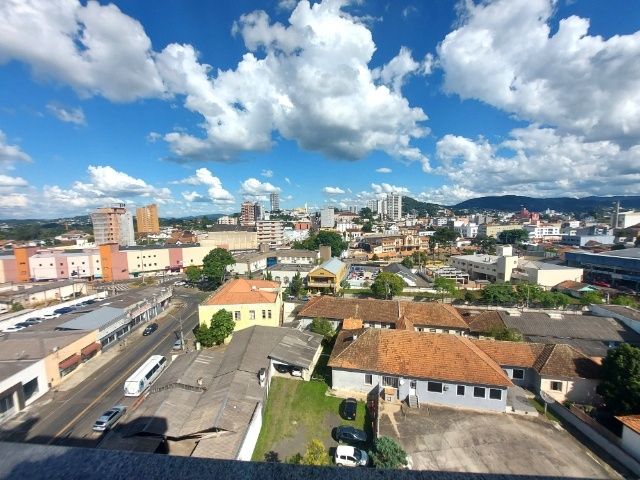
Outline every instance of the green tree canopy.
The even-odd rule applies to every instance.
[[[414,267],[413,261],[411,257],[405,257],[400,264],[409,269],[410,269]]]
[[[590,305],[591,304],[600,304],[604,302],[597,292],[593,291],[589,291],[591,292],[585,292],[580,299],[580,301],[581,305],[586,306]]]
[[[295,272],[297,273],[293,276],[289,287],[291,295],[295,295],[293,296],[299,295],[303,285],[303,281],[299,272]]]
[[[336,332],[333,327],[330,321],[325,318],[317,317],[313,319],[311,324],[309,328],[311,332],[322,335],[327,342],[332,340],[331,339],[335,336]]]
[[[210,328],[214,343],[218,345],[222,344],[227,337],[233,332],[236,324],[234,320],[231,312],[221,309],[212,316]]]
[[[215,338],[211,329],[208,325],[204,324],[200,324],[196,329],[194,334],[197,341],[204,347],[210,347],[216,344],[215,342]]]
[[[517,297],[511,284],[506,282],[497,282],[486,286],[482,289],[481,296],[483,302],[499,304],[504,303],[509,303],[517,301]]]
[[[454,296],[457,290],[457,284],[455,280],[442,277],[436,277],[433,285],[435,290],[442,294],[443,300],[446,293],[447,296]]]
[[[382,272],[377,275],[375,280],[370,287],[372,292],[376,297],[386,299],[391,299],[395,296],[400,295],[403,291],[405,284],[403,279],[397,275],[389,272]]]
[[[488,236],[484,234],[481,234],[471,239],[471,245],[476,246],[488,251],[494,248],[497,240],[495,238]]]
[[[203,265],[202,272],[204,276],[211,280],[223,282],[226,271],[226,266],[233,265],[237,262],[235,260],[228,250],[221,248],[215,248],[208,253],[203,259]]]
[[[620,305],[629,306],[633,308],[638,308],[638,302],[633,298],[629,296],[625,296],[619,295],[612,300],[611,303],[615,305]]]
[[[504,244],[515,244],[524,242],[529,241],[530,237],[528,232],[521,228],[519,229],[513,229],[505,230],[499,233],[498,237],[498,241]]]
[[[447,227],[437,229],[432,237],[439,246],[448,248],[450,250],[453,244],[457,239],[459,237],[459,233],[452,229]]]
[[[569,303],[569,297],[563,293],[557,292],[541,292],[537,299],[544,308],[566,308]]]
[[[193,283],[196,283],[200,281],[202,277],[202,271],[198,268],[194,266],[190,266],[186,268],[185,272],[188,280]]]
[[[372,222],[367,222],[362,225],[361,231],[365,233],[369,233],[372,232],[373,228]]]
[[[427,252],[421,251],[414,251],[411,256],[412,261],[414,265],[420,266],[425,265],[428,259]]]
[[[335,232],[325,231],[320,231],[318,234],[309,236],[306,240],[295,242],[294,241],[293,248],[312,250],[318,250],[320,246],[331,246],[331,253],[332,257],[339,258],[342,252],[348,248],[348,244],[343,239],[342,235]]]
[[[331,465],[331,460],[323,443],[317,439],[313,439],[307,445],[306,451],[304,455],[291,457],[291,460],[286,463],[291,463],[298,462],[303,465],[326,466]]]
[[[373,464],[376,468],[387,469],[397,469],[406,467],[408,462],[406,453],[394,439],[384,436],[380,436],[375,442],[374,448],[370,453]]]
[[[539,299],[542,295],[543,291],[542,287],[536,284],[529,282],[521,282],[516,285],[515,290],[515,294],[517,298],[521,302],[527,302],[532,303]]]
[[[517,329],[499,325],[492,325],[487,335],[497,340],[506,341],[518,342],[522,341],[522,335]]]
[[[640,414],[640,349],[625,343],[614,349],[609,350],[607,355],[603,360],[601,370],[601,381],[598,391],[605,399],[607,406],[611,408],[615,415]]]
[[[372,256],[371,260],[375,261],[379,260],[379,259],[378,255],[374,253]]]

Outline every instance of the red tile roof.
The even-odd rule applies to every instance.
[[[511,382],[498,364],[466,338],[448,334],[435,334],[406,331],[368,328],[353,341],[353,331],[341,331],[336,340],[336,347],[330,356],[329,367],[376,372],[418,378],[474,383],[482,385],[492,385],[505,387],[512,386]]]
[[[274,282],[262,280],[255,280],[237,279],[229,282],[225,285],[211,297],[206,300],[202,305],[230,305],[245,304],[274,303],[277,298],[280,285],[278,282]]]
[[[487,340],[471,340],[474,344],[500,365],[508,365],[522,367],[532,368],[544,348],[544,345],[531,343]]]
[[[415,325],[435,326],[464,329],[466,330],[468,326],[458,311],[450,305],[436,302],[401,302],[401,311],[405,318]]]
[[[640,435],[640,415],[627,415],[625,416],[616,416],[615,418],[619,420],[624,425]]]
[[[484,312],[466,319],[470,332],[476,332],[485,333],[490,332],[492,327],[496,327],[505,328],[505,324],[497,311],[484,311]]]

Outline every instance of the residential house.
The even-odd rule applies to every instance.
[[[362,330],[343,330],[339,333],[328,363],[332,370],[332,385],[334,389],[368,394],[379,387],[383,389],[386,400],[414,401],[409,397],[417,397],[418,403],[437,404],[501,412],[506,412],[507,390],[513,384],[499,365],[465,337],[442,334],[423,334],[418,332],[369,328]]]
[[[282,301],[281,284],[277,282],[262,280],[234,279],[228,282],[206,299],[199,307],[199,325],[210,324],[213,314],[223,309],[231,313],[236,324],[234,332],[256,325],[269,326],[279,326]]]
[[[518,263],[518,267],[512,271],[511,278],[512,283],[528,282],[539,285],[546,290],[549,290],[562,282],[567,280],[575,282],[581,282],[583,275],[583,269],[579,268],[574,268],[545,262],[520,259]]]
[[[340,283],[346,278],[347,268],[345,263],[336,258],[331,258],[309,272],[307,276],[307,287],[310,292],[319,293],[329,291],[332,293],[338,293],[341,289]]]
[[[596,292],[599,290],[597,288],[591,285],[577,281],[567,280],[556,285],[553,290],[562,293],[566,294],[574,298],[581,298],[585,293],[592,292]]]
[[[627,415],[623,416],[616,416],[615,418],[621,422],[623,426],[621,441],[622,448],[637,460],[640,461],[640,415]]]

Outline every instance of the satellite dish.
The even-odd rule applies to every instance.
[[[542,390],[541,389],[540,394],[542,400],[549,404],[555,403],[556,400],[548,393]]]

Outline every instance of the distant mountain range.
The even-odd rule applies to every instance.
[[[640,196],[619,196],[603,197],[593,196],[581,198],[560,197],[556,198],[539,198],[511,195],[504,196],[493,196],[481,197],[464,201],[453,206],[454,209],[513,211],[518,211],[524,208],[532,212],[543,212],[548,209],[554,210],[558,212],[579,212],[600,211],[613,208],[613,203],[620,200],[621,210],[640,209]]]

